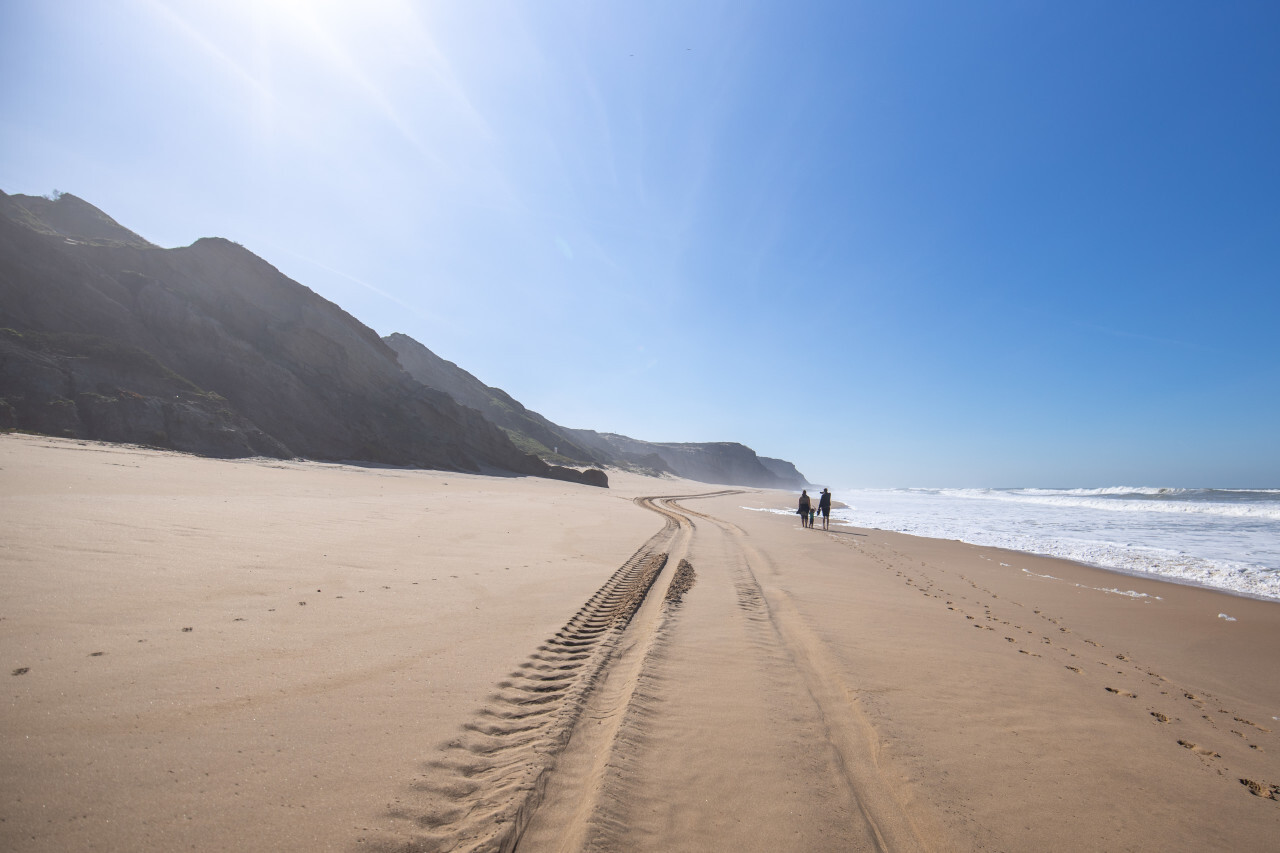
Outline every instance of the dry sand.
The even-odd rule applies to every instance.
[[[0,730],[0,850],[181,850],[585,850],[1275,850],[1280,833],[1280,605],[1119,575],[1051,559],[861,529],[803,530],[795,517],[743,509],[789,506],[791,495],[613,474],[610,491],[550,481],[260,460],[225,462],[122,446],[15,435],[0,436],[0,651],[9,688]]]

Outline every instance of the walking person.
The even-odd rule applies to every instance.
[[[811,500],[807,493],[807,490],[803,490],[799,500],[798,513],[801,517],[803,527],[808,528],[810,525]]]
[[[831,510],[831,494],[826,487],[824,488],[819,498],[818,507],[818,511],[822,518],[822,529],[827,530],[829,526],[829,518]]]

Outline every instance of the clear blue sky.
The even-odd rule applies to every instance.
[[[559,423],[662,441],[738,440],[831,486],[1277,486],[1280,464],[1280,4],[1183,2],[529,2],[0,0],[0,189],[10,193],[74,192],[157,244],[176,247],[210,234],[235,239],[383,334],[402,331]]]

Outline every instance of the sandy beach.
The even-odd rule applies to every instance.
[[[791,506],[793,495],[610,472],[610,490],[538,479],[268,460],[219,461],[135,447],[6,434],[0,437],[0,651],[8,687],[0,730],[0,848],[13,851],[332,850],[706,851],[947,850],[1267,850],[1280,835],[1280,605],[990,548],[863,529],[802,530],[798,518],[759,510]]]

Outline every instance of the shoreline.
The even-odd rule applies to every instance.
[[[791,517],[742,507],[791,501],[791,494],[611,473],[610,490],[546,480],[265,460],[224,461],[93,442],[0,435],[1,506],[9,523],[0,542],[0,647],[10,695],[0,711],[0,844],[18,851],[225,849],[477,849],[520,828],[522,850],[558,849],[567,835],[604,850],[874,850],[877,835],[899,849],[1261,848],[1280,833],[1280,734],[1280,611],[1269,602],[1145,577],[1132,579],[1138,598],[1107,593],[1115,572],[1055,558],[871,529],[805,530]],[[599,611],[600,601],[633,601],[625,619]],[[666,566],[648,575],[648,556],[662,552]],[[667,594],[681,565],[680,594]]]
[[[1280,542],[1279,491],[1265,491],[1269,499],[1258,503],[1217,497],[1164,503],[1132,497],[1154,490],[1115,489],[1095,490],[1114,497],[1078,503],[1073,490],[1033,489],[1007,490],[854,490],[860,511],[832,514],[842,522],[867,525],[932,538],[943,538],[1071,560],[1133,577],[1158,577],[1250,597],[1280,601]],[[1199,495],[1205,490],[1179,490]]]
[[[980,547],[1004,552],[1013,555],[1028,556],[1064,562],[1122,577],[1188,587],[1222,595],[1231,598],[1240,598],[1276,604],[1280,604],[1280,598],[1214,586],[1174,576],[1154,573],[1143,573],[1059,556],[1043,552],[1023,551],[997,546],[982,545],[965,540],[922,536],[918,534],[901,533],[881,528],[865,528],[846,522],[839,522],[843,525],[862,530],[871,530],[919,539],[943,541],[974,547]]]

